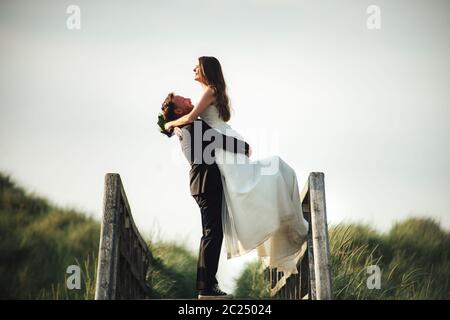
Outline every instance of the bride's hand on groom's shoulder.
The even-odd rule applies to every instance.
[[[167,124],[166,122],[164,126],[165,130],[166,130],[170,132],[172,131],[173,127],[171,123],[172,122],[167,122]]]

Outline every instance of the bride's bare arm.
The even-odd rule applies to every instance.
[[[183,126],[192,122],[197,119],[200,114],[214,101],[214,91],[211,87],[207,87],[198,103],[190,112],[190,113],[183,116],[173,121],[168,122],[164,125],[166,130],[171,131],[175,127]]]

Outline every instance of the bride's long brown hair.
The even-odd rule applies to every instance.
[[[219,61],[215,57],[209,56],[203,56],[198,59],[199,61],[200,74],[205,84],[213,88],[215,95],[215,104],[218,109],[220,118],[226,122],[229,121],[231,114],[230,112],[229,99],[226,92],[226,84],[223,75],[221,66]]]

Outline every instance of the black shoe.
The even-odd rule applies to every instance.
[[[214,286],[208,289],[200,290],[198,297],[198,299],[208,300],[223,299],[233,299],[233,295],[227,293],[222,291],[216,283]]]

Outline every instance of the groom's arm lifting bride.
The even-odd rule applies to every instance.
[[[233,297],[220,290],[216,277],[223,237],[221,209],[222,211],[223,191],[221,174],[214,158],[216,147],[235,153],[241,153],[248,156],[250,148],[246,142],[224,135],[212,128],[202,120],[198,119],[180,128],[175,128],[180,141],[183,153],[191,165],[190,174],[190,187],[191,193],[200,208],[201,214],[203,235],[201,239],[197,267],[197,279],[196,286],[199,291],[199,299],[224,299]],[[174,133],[164,130],[164,123],[172,121],[189,113],[193,107],[190,99],[170,93],[162,104],[162,111],[159,116],[158,123],[162,133],[170,137]]]

